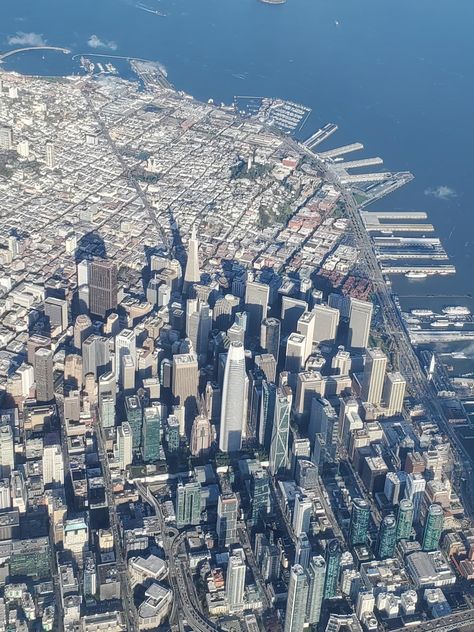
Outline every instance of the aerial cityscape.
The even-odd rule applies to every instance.
[[[122,55],[111,40],[103,53],[22,36],[11,39],[0,54],[0,632],[168,632],[329,632],[474,631],[474,418],[474,373],[453,366],[465,362],[474,331],[469,295],[443,289],[456,277],[459,259],[450,257],[449,239],[424,210],[382,210],[415,176],[378,156],[362,155],[364,142],[345,139],[360,132],[326,121],[314,129],[309,105],[277,96],[235,96],[232,104],[201,100],[184,91],[160,61]],[[74,70],[66,75],[17,71],[8,64],[32,55],[66,59]],[[167,18],[163,5],[146,1],[133,7],[149,19]],[[254,0],[269,15],[286,9],[294,0]],[[434,304],[415,292],[429,282],[443,284]],[[412,290],[410,306],[394,289],[400,277]]]

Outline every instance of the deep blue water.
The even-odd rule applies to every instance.
[[[473,176],[474,128],[472,117],[474,90],[472,25],[474,21],[473,0],[289,0],[285,5],[269,6],[255,0],[143,0],[142,4],[165,12],[168,17],[159,17],[138,9],[139,0],[0,0],[0,48],[10,49],[9,38],[19,32],[36,34],[52,45],[68,46],[75,52],[93,52],[87,42],[94,35],[108,46],[111,54],[136,56],[163,62],[174,85],[202,99],[230,102],[235,94],[278,96],[298,101],[314,108],[306,128],[308,136],[319,125],[330,121],[338,124],[340,129],[330,142],[334,145],[361,140],[365,146],[364,156],[382,155],[389,170],[412,170],[416,181],[372,208],[426,210],[458,271],[456,277],[435,278],[420,282],[394,279],[394,288],[402,295],[474,293],[473,269],[474,259]],[[49,74],[69,72],[69,59],[59,54],[25,53],[8,61],[6,67],[21,71]],[[424,298],[404,299],[406,306],[422,306]],[[445,300],[441,302],[467,304],[474,310],[473,299]],[[95,48],[95,52],[107,52],[107,48]],[[427,193],[442,188],[438,195]]]

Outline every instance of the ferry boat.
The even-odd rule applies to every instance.
[[[471,314],[470,309],[464,306],[449,306],[442,309],[443,313],[449,316],[468,316]]]
[[[427,273],[419,271],[410,271],[406,273],[405,272],[405,277],[409,279],[424,279],[428,277]]]
[[[411,312],[412,315],[418,317],[430,317],[434,315],[434,311],[427,309],[412,309]]]
[[[431,323],[430,326],[434,328],[445,328],[449,327],[450,324],[448,320],[438,320],[436,321]]]

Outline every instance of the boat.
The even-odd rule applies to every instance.
[[[465,323],[457,321],[459,322],[455,322],[454,325],[455,327],[462,328],[464,327],[464,324]]]
[[[405,272],[405,277],[409,279],[423,279],[428,277],[427,273],[419,271],[410,271],[406,273]]]
[[[431,323],[430,326],[436,328],[445,328],[449,327],[450,324],[448,320],[438,320],[436,321]]]
[[[427,309],[414,309],[410,311],[412,315],[418,317],[429,317],[434,315],[434,311]]]
[[[451,316],[468,316],[472,313],[471,312],[468,307],[462,306],[448,306],[444,308],[443,307],[442,312],[445,314]]]

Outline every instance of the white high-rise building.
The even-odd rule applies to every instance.
[[[121,470],[125,470],[132,462],[133,458],[133,442],[131,426],[127,421],[117,428],[117,458],[118,458]]]
[[[411,501],[413,505],[413,522],[416,523],[420,522],[422,500],[425,492],[426,484],[425,478],[419,473],[409,473],[406,479],[405,498]]]
[[[196,235],[195,225],[193,225],[191,235],[188,244],[188,254],[184,278],[184,288],[186,292],[194,283],[199,283],[201,277],[199,265],[199,253],[198,255],[199,244]]]
[[[391,372],[386,374],[382,398],[386,407],[388,417],[402,413],[406,387],[406,381],[400,372]]]
[[[340,315],[339,310],[325,305],[316,305],[313,309],[315,317],[314,339],[318,342],[325,343],[323,342],[329,343],[334,342],[336,338]]]
[[[292,524],[294,533],[296,537],[300,536],[302,532],[308,533],[310,525],[310,522],[313,511],[313,504],[311,498],[301,494],[297,494],[295,498],[295,503],[293,517],[293,522]]]
[[[284,632],[301,632],[304,627],[306,616],[306,608],[307,604],[309,587],[308,576],[305,570],[299,565],[295,565],[291,568],[284,628]]]
[[[361,394],[362,401],[378,406],[381,402],[387,364],[387,357],[381,349],[377,348],[368,349],[365,366]]]
[[[372,303],[351,298],[350,301],[349,327],[348,340],[348,347],[355,349],[364,349],[367,347],[369,338],[373,309],[373,305]]]
[[[51,445],[46,445],[43,450],[43,481],[44,485],[49,485],[54,483],[64,485],[64,462],[61,447],[58,443]]]
[[[0,426],[0,461],[1,477],[8,477],[14,469],[14,458],[13,435],[11,427],[8,425]]]
[[[118,383],[123,384],[123,364],[122,360],[124,356],[130,356],[136,368],[136,339],[135,332],[130,329],[124,329],[115,337],[115,372],[117,377]]]
[[[242,611],[244,605],[245,583],[246,566],[240,555],[234,555],[229,558],[226,580],[226,589],[229,611],[232,613]]]
[[[286,351],[286,355],[285,370],[291,373],[296,374],[303,369],[305,363],[307,350],[306,337],[303,335],[297,333],[293,333],[288,337]]]
[[[248,381],[245,368],[245,356],[243,344],[236,342],[232,342],[229,348],[225,367],[222,394],[221,417],[219,444],[219,449],[224,452],[234,452],[240,450],[246,417],[247,407],[247,387]]]
[[[49,140],[46,144],[45,150],[46,164],[48,168],[52,169],[56,166],[55,149],[54,143],[50,141]]]
[[[11,499],[10,480],[9,478],[0,479],[0,509],[6,509],[11,507]]]
[[[323,557],[319,555],[312,556],[308,570],[309,580],[309,588],[306,612],[307,623],[314,625],[319,622],[323,597],[326,572],[326,563]]]

